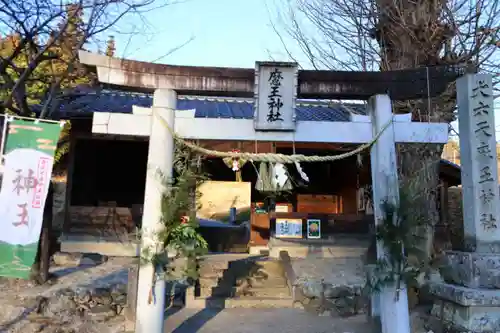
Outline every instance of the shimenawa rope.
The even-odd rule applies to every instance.
[[[153,113],[169,131],[175,140],[196,152],[206,155],[215,157],[226,158],[226,157],[250,160],[254,162],[265,162],[289,164],[297,162],[325,162],[341,160],[358,154],[365,150],[370,148],[375,144],[378,139],[393,121],[392,119],[380,130],[370,142],[363,144],[351,151],[339,155],[323,156],[308,156],[300,154],[287,155],[272,153],[256,153],[234,152],[225,152],[207,149],[188,141],[178,136],[170,127],[164,118],[153,110]]]

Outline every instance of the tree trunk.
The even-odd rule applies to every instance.
[[[441,53],[446,41],[446,29],[440,22],[445,0],[438,0],[433,7],[424,1],[413,2],[408,0],[397,2],[386,0],[376,0],[378,15],[378,23],[376,29],[376,36],[381,52],[381,71],[423,67],[436,65],[441,63]],[[400,181],[404,184],[410,185],[415,188],[412,192],[418,193],[415,204],[411,209],[425,226],[415,231],[421,240],[417,246],[420,250],[426,265],[430,262],[433,250],[434,227],[439,220],[438,200],[439,178],[439,166],[443,144],[400,144],[398,148],[398,158]],[[425,99],[396,102],[394,108],[394,113],[405,113],[412,112],[412,120],[424,122],[451,122],[453,118],[453,110],[455,103],[454,85],[451,85],[444,95]]]
[[[420,229],[415,231],[421,240],[417,246],[423,255],[422,260],[428,261],[431,257],[433,253],[434,235],[434,226],[438,223],[440,215],[438,206],[439,194],[439,168],[443,146],[442,144],[403,144],[398,145],[399,165],[399,172],[402,185],[410,188],[412,198],[417,202],[414,202],[415,213],[420,216],[416,216],[423,225]]]

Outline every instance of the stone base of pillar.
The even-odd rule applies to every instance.
[[[447,254],[441,273],[445,282],[439,283],[430,283],[429,292],[436,298],[432,311],[432,316],[439,321],[445,332],[468,332],[473,333],[500,332],[500,254],[469,252],[458,252],[454,251]]]

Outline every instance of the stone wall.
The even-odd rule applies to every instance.
[[[368,298],[363,293],[363,285],[338,285],[323,281],[317,281],[310,279],[298,279],[295,285],[294,295],[294,305],[303,308],[307,311],[321,315],[347,317],[365,313],[368,305]]]
[[[281,251],[280,256],[293,297],[294,307],[302,308],[309,312],[323,316],[333,316],[348,317],[358,315],[366,312],[368,305],[368,299],[363,292],[365,282],[363,270],[363,264],[361,258],[321,258],[291,259],[286,251]]]

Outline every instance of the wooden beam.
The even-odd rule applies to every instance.
[[[177,66],[150,63],[109,57],[80,50],[79,54],[80,62],[96,72],[101,83],[112,86],[117,89],[150,92],[159,88],[174,89],[179,94],[213,96],[240,97],[254,97],[255,81],[255,68],[237,68]],[[300,70],[298,76],[298,98],[337,99],[359,99],[366,100],[375,94],[388,94],[394,100],[418,99],[441,94],[447,87],[448,83],[452,82],[465,73],[467,67],[461,66],[441,66],[384,72],[317,71],[313,70]]]
[[[344,144],[333,143],[311,142],[313,143],[294,142],[296,143],[290,142],[276,142],[275,144],[277,149],[281,149],[285,148],[292,149],[295,147],[295,149],[307,149],[314,150],[337,151],[348,151],[354,149],[353,146],[348,146]]]
[[[80,140],[91,140],[114,141],[139,141],[143,142],[148,140],[148,136],[133,136],[129,135],[109,134],[95,133],[81,132],[77,132],[73,134],[75,139]]]
[[[198,144],[205,148],[220,151],[230,151],[234,149],[238,149],[242,152],[255,153],[269,153],[273,151],[272,146],[273,142],[268,142],[260,141],[256,142],[250,141],[235,141],[213,140],[199,140]],[[277,142],[275,145],[277,149],[281,149],[286,148],[291,149],[295,146],[296,149],[309,149],[314,150],[337,151],[352,150],[354,147],[346,147],[340,144],[330,143],[303,143],[299,142],[295,143],[289,142]]]
[[[237,149],[242,152],[253,153],[272,153],[272,142],[267,142],[237,141],[211,140],[199,140],[198,144],[203,147],[208,149],[227,152],[232,150]]]

